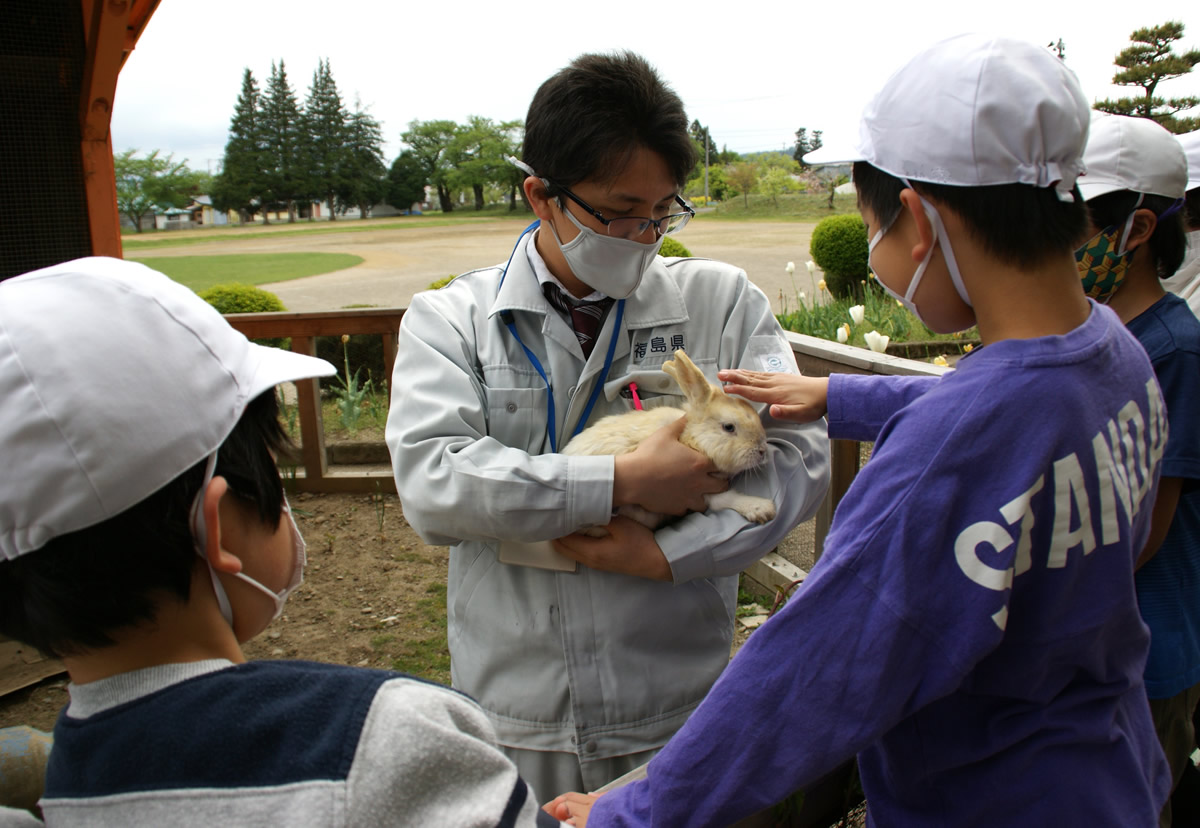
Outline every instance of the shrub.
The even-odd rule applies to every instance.
[[[427,289],[434,290],[439,289],[450,283],[453,279],[457,278],[457,274],[452,274],[437,280],[436,280],[429,285]]]
[[[691,257],[692,253],[681,243],[672,237],[667,235],[663,240],[659,255],[666,257]]]
[[[859,215],[843,215],[828,217],[819,222],[812,234],[810,250],[813,260],[824,272],[827,287],[835,298],[862,298],[862,284],[868,274],[868,241],[864,222]]]
[[[278,296],[266,290],[250,285],[235,283],[215,285],[197,294],[222,314],[245,313],[279,312],[287,310]],[[290,347],[290,340],[286,338],[254,340],[260,344],[285,349]]]

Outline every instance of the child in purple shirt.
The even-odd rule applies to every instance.
[[[874,441],[874,454],[840,504],[820,562],[789,603],[751,637],[690,719],[647,768],[646,778],[600,796],[566,793],[549,807],[580,825],[724,826],[782,800],[857,755],[870,826],[1153,826],[1170,784],[1151,721],[1142,676],[1149,639],[1134,596],[1133,563],[1147,539],[1166,433],[1164,402],[1145,353],[1111,311],[1083,297],[1072,253],[1087,219],[1075,182],[1088,132],[1089,107],[1072,72],[1045,49],[1018,41],[964,35],[935,45],[895,74],[866,108],[855,150],[820,161],[851,161],[877,282],[937,332],[977,326],[985,345],[940,379],[834,375],[828,379],[737,371],[720,372],[730,391],[767,404],[776,418],[809,422],[827,413],[830,437]]]

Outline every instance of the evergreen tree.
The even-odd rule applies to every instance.
[[[344,212],[350,206],[358,206],[362,220],[368,217],[371,207],[383,200],[387,192],[386,166],[382,151],[383,142],[381,124],[363,109],[360,102],[356,100],[354,111],[348,116],[345,166],[338,192],[339,208]]]
[[[331,221],[336,219],[335,199],[344,189],[344,179],[348,162],[348,117],[330,69],[329,60],[320,60],[305,103],[303,118],[305,137],[301,153],[309,183],[308,192],[318,201],[328,202]],[[380,169],[384,165],[380,159]]]
[[[1200,106],[1200,95],[1166,99],[1155,94],[1161,82],[1188,74],[1200,61],[1200,50],[1192,49],[1180,55],[1174,53],[1172,46],[1184,36],[1184,23],[1172,21],[1162,25],[1135,30],[1129,37],[1133,44],[1120,52],[1113,62],[1122,69],[1113,76],[1114,85],[1142,87],[1143,96],[1099,101],[1094,104],[1095,109],[1115,114],[1128,115],[1153,119],[1178,135],[1200,128],[1200,119],[1175,117],[1181,112]]]
[[[414,203],[424,202],[425,188],[429,180],[426,166],[412,150],[405,150],[396,158],[388,172],[386,197],[387,203],[399,210],[409,210]]]
[[[800,163],[801,167],[805,167],[809,166],[803,160],[803,156],[818,149],[822,146],[822,130],[815,130],[810,138],[807,133],[807,128],[801,127],[796,131],[795,136],[796,140],[793,155],[794,160]]]
[[[221,171],[214,179],[212,192],[213,206],[222,211],[237,210],[243,223],[260,209],[266,189],[263,171],[265,167],[258,114],[260,93],[252,72],[247,67],[243,74],[242,86],[231,121]]]
[[[259,118],[263,138],[265,183],[265,193],[272,202],[287,204],[290,223],[295,221],[295,200],[307,196],[306,177],[303,160],[302,122],[300,109],[294,93],[289,84],[283,59],[277,65],[272,61],[271,75],[261,99]]]

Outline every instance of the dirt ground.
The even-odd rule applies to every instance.
[[[435,280],[506,260],[527,220],[523,217],[515,219],[466,220],[455,226],[411,226],[374,229],[395,220],[382,219],[338,221],[348,232],[323,232],[301,235],[284,235],[289,231],[310,226],[305,222],[212,231],[186,231],[190,238],[211,238],[207,241],[176,247],[139,250],[132,239],[125,245],[125,257],[151,259],[158,257],[295,252],[346,253],[363,257],[363,263],[342,271],[265,285],[293,312],[333,310],[357,303],[384,307],[407,307],[413,294],[428,287]],[[766,293],[777,313],[781,310],[780,295],[794,307],[797,290],[812,298],[816,292],[815,281],[805,269],[814,222],[738,222],[707,220],[701,214],[676,237],[695,255],[730,262],[744,268],[752,281]],[[797,270],[789,276],[785,270],[788,261],[794,261]],[[319,224],[318,229],[329,230],[329,224]],[[147,238],[162,240],[162,233]]]

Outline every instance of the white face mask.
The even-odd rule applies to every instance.
[[[884,277],[872,261],[872,255],[875,248],[892,224],[879,228],[869,243],[868,265],[875,274],[879,283],[888,294],[901,303],[923,323],[927,324],[919,312],[913,298],[931,259],[936,245],[941,245],[951,279],[960,298],[968,307],[972,307],[967,293],[943,223],[935,207],[922,197],[918,196],[932,227],[933,238],[928,250],[916,270],[904,295],[900,294],[889,287]]]
[[[638,289],[647,269],[651,266],[660,249],[665,236],[660,236],[655,243],[649,244],[600,234],[582,225],[565,206],[560,209],[579,231],[578,236],[564,245],[551,224],[550,229],[571,271],[577,278],[603,295],[616,299],[626,299]]]
[[[292,551],[292,568],[287,585],[278,594],[242,571],[232,575],[258,590],[271,599],[274,605],[272,622],[281,616],[288,597],[303,582],[303,570],[306,564],[306,544],[296,524],[288,502],[284,494],[281,519],[286,519],[289,526]],[[214,473],[216,461],[216,452],[209,459],[204,482],[192,506],[191,521],[196,551],[206,562],[222,615],[229,625],[233,626],[232,608],[225,590],[207,558],[206,551],[207,528],[203,513],[203,495]]]

